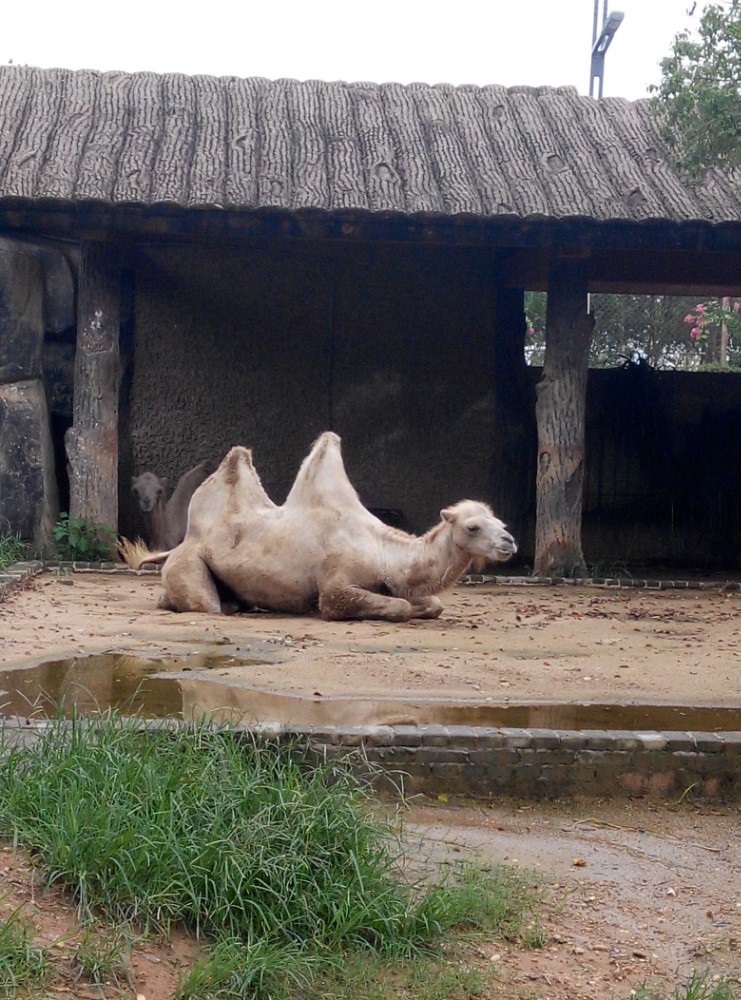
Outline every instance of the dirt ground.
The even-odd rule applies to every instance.
[[[153,576],[82,574],[59,576],[47,573],[0,601],[0,668],[102,652],[128,653],[155,659],[174,656],[187,668],[207,667],[218,680],[266,691],[306,695],[314,699],[348,698],[343,711],[351,712],[351,699],[401,697],[508,702],[646,702],[741,706],[741,594],[735,591],[647,590],[482,585],[460,586],[444,596],[445,610],[438,620],[403,623],[367,622],[324,622],[318,618],[256,612],[227,617],[165,612],[155,608],[160,582]]]
[[[444,597],[445,611],[439,621],[402,624],[340,622],[258,613],[226,617],[172,614],[155,609],[159,583],[155,577],[44,574],[0,603],[0,667],[11,668],[105,652],[168,660],[183,685],[204,669],[222,686],[216,698],[235,687],[306,696],[326,708],[326,721],[363,721],[352,705],[403,697],[419,705],[432,699],[508,702],[644,702],[741,707],[741,594],[723,591],[660,591],[462,585]],[[475,945],[469,960],[496,969],[491,997],[503,1000],[627,1000],[633,986],[650,981],[667,997],[693,968],[741,980],[741,828],[738,807],[637,803],[502,803],[484,806],[420,800],[409,805],[409,833],[425,837],[421,852],[442,864],[464,856],[516,865],[541,873],[545,883],[546,947],[532,952],[494,942]],[[3,910],[25,901],[42,935],[52,939],[72,918],[62,897],[40,891],[23,856],[0,852],[0,896]],[[135,988],[122,995],[170,1000],[179,969],[193,958],[193,942],[137,944],[132,960]],[[102,995],[77,986],[74,996]]]
[[[439,861],[463,854],[485,864],[512,865],[541,874],[544,886],[546,943],[542,949],[525,950],[496,942],[480,948],[480,956],[496,965],[503,997],[547,1000],[627,1000],[633,987],[649,983],[661,998],[667,997],[696,970],[741,984],[741,832],[738,810],[639,803],[578,803],[500,804],[477,807],[426,802],[410,811],[410,829],[426,838],[431,856]]]

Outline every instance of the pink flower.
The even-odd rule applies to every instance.
[[[705,305],[701,303],[698,303],[695,308],[695,309],[698,314],[702,314],[705,310]]]
[[[533,326],[529,326],[527,330],[527,334],[531,336],[535,334],[535,329]]]
[[[737,313],[741,310],[741,302],[735,301],[733,304],[733,310],[736,314]]]
[[[698,328],[693,328],[690,332],[690,336],[694,339],[696,339],[700,336],[701,332]]]
[[[692,314],[687,314],[684,318],[684,322],[688,324],[693,324],[695,321],[695,316]]]

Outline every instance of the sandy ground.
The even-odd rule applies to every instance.
[[[734,592],[661,591],[463,586],[446,595],[444,615],[438,621],[403,624],[342,622],[257,613],[228,617],[177,615],[155,609],[159,583],[154,577],[45,574],[0,602],[0,690],[7,691],[40,663],[69,659],[82,671],[90,654],[113,653],[120,671],[137,683],[136,663],[151,660],[182,688],[203,689],[216,706],[235,690],[301,695],[330,721],[363,721],[365,708],[393,698],[424,710],[431,700],[501,705],[516,703],[646,702],[741,707],[741,596]],[[423,837],[419,855],[441,865],[465,857],[516,865],[540,873],[544,884],[546,946],[534,952],[492,941],[471,946],[469,960],[495,972],[490,998],[506,1000],[627,1000],[634,985],[655,983],[658,996],[667,997],[694,968],[738,980],[741,975],[741,827],[738,808],[644,803],[504,803],[482,806],[420,799],[410,804],[406,819],[411,837]],[[0,891],[4,909],[24,901],[43,937],[53,938],[74,919],[60,894],[40,892],[23,857],[0,851]],[[169,1000],[181,969],[193,959],[192,941],[138,944],[131,960],[137,990],[151,1000]],[[75,996],[101,995],[77,987]]]
[[[258,612],[227,617],[164,612],[155,607],[160,584],[155,576],[41,575],[0,603],[0,668],[106,652],[169,660],[169,669],[207,670],[215,683],[307,696],[316,703],[344,697],[345,721],[365,721],[352,715],[352,702],[362,698],[448,699],[501,704],[517,702],[647,702],[741,707],[741,593],[722,591],[615,591],[572,587],[460,586],[447,594],[441,619],[397,624],[381,622],[324,622],[317,617],[286,616]],[[326,704],[329,717],[341,706]]]
[[[741,983],[741,832],[738,808],[692,807],[639,803],[541,803],[537,805],[498,804],[476,807],[424,802],[409,813],[410,830],[425,837],[430,856],[440,863],[466,856],[486,865],[508,864],[539,873],[544,887],[546,946],[529,951],[495,942],[480,948],[480,955],[496,965],[504,997],[540,1000],[627,1000],[633,987],[646,983],[656,990],[655,997],[667,998],[696,971]]]

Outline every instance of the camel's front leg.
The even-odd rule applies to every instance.
[[[381,595],[354,585],[344,585],[340,586],[331,586],[321,590],[319,594],[319,610],[322,617],[328,620],[357,619],[380,619],[394,621],[407,621],[413,614],[412,605],[406,599]]]
[[[420,598],[412,603],[412,612],[411,617],[416,618],[435,619],[441,615],[443,608],[443,603],[434,595]]]

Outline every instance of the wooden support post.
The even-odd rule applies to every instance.
[[[118,526],[118,418],[120,373],[119,350],[120,268],[117,251],[105,244],[84,243],[81,249],[78,289],[77,332],[74,378],[73,423],[65,437],[70,475],[70,516],[90,519],[116,530]]]
[[[557,258],[551,262],[549,273],[545,355],[542,379],[537,387],[536,415],[538,432],[538,452],[536,482],[537,511],[536,518],[534,576],[572,576],[586,573],[581,541],[581,523],[584,475],[586,395],[589,350],[594,321],[587,311],[586,258]]]

